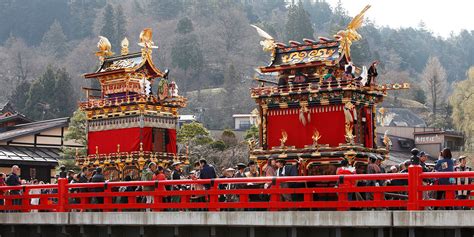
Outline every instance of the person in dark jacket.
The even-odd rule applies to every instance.
[[[88,183],[89,179],[88,176],[89,178],[90,173],[89,169],[87,167],[83,167],[81,171],[81,173],[79,173],[79,183]]]
[[[428,159],[428,155],[423,151],[422,150],[419,154],[419,159],[420,165],[422,168],[423,172],[430,172],[430,169],[427,167],[426,162]]]
[[[450,149],[448,148],[444,148],[441,153],[441,157],[440,158],[437,162],[435,166],[435,170],[438,172],[453,172],[454,170],[454,163],[452,159],[452,155]],[[438,184],[443,185],[449,185],[455,181],[451,182],[451,178],[441,178],[438,180]],[[436,196],[438,200],[443,199],[445,195],[445,191],[438,191]]]
[[[119,192],[131,192],[135,191],[136,187],[134,186],[123,186],[119,188]],[[131,197],[121,196],[122,197],[118,197],[118,203],[128,203],[128,199],[130,198],[134,198],[135,197]],[[127,175],[124,179],[125,182],[129,182],[132,181],[132,177],[129,175]]]
[[[217,177],[215,170],[212,166],[208,165],[206,160],[205,159],[201,159],[199,160],[200,168],[199,179],[213,179]],[[210,184],[204,184],[204,188],[207,190],[211,189],[210,188]]]
[[[67,178],[67,176],[66,167],[63,165],[61,165],[59,174],[59,178]]]
[[[105,178],[103,174],[102,173],[102,168],[98,167],[96,170],[96,172],[92,178],[91,177],[91,182],[94,183],[101,183],[105,182]],[[102,187],[98,187],[91,190],[94,192],[98,192],[100,196],[101,194],[104,190],[104,188]],[[95,199],[96,203],[102,204],[103,202],[103,197],[96,197]]]
[[[182,162],[175,162],[172,164],[173,170],[171,176],[171,180],[180,180],[182,175],[181,166]],[[171,198],[171,202],[180,202],[181,198],[180,196],[172,196]],[[173,187],[172,185],[172,190],[181,190],[181,186],[179,185],[174,185]]]
[[[297,165],[286,165],[286,160],[284,159],[279,159],[276,161],[277,169],[276,173],[278,177],[287,176],[297,176],[298,174],[298,169]],[[291,201],[295,199],[295,195],[286,194],[282,194],[282,199],[285,201]],[[282,183],[281,186],[283,188],[296,188],[298,185],[298,183]]]
[[[5,180],[7,186],[19,186],[21,185],[21,181],[19,177],[20,171],[20,170],[19,166],[15,165],[13,165],[11,170],[11,174],[7,177],[6,182]],[[12,202],[13,205],[21,205],[21,199],[13,199]],[[10,190],[10,195],[18,195],[20,194],[20,190]]]

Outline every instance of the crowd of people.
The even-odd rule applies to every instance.
[[[193,164],[190,170],[183,172],[182,162],[175,162],[167,168],[153,162],[149,162],[141,173],[140,181],[180,180],[185,179],[197,180],[201,179],[206,180],[218,178],[242,178],[267,177],[298,176],[301,159],[295,164],[287,165],[285,159],[276,159],[271,156],[261,170],[253,160],[246,164],[240,163],[233,167],[222,169],[220,177],[213,166],[208,164],[205,159],[201,159]],[[473,170],[467,164],[467,156],[461,156],[457,159],[453,159],[451,151],[445,147],[440,153],[439,158],[434,166],[427,165],[428,156],[425,152],[413,149],[411,159],[394,166],[384,166],[380,157],[370,156],[366,170],[366,174],[395,173],[407,173],[410,165],[419,164],[424,172],[460,172]],[[99,167],[92,171],[85,166],[78,174],[72,170],[66,171],[65,167],[60,167],[59,178],[67,178],[69,183],[101,183],[106,181],[102,168]],[[0,172],[0,186],[11,186],[45,184],[41,181],[36,180],[26,181],[20,179],[20,168],[15,165],[8,176]],[[273,185],[271,182],[265,183],[247,183],[243,182],[235,183],[219,182],[218,189],[266,189]],[[392,180],[374,180],[351,182],[350,185],[359,186],[401,186],[408,185],[408,179],[396,179]],[[437,179],[423,179],[424,186],[433,184],[448,185],[454,184],[463,185],[471,183],[472,178],[441,178]],[[189,185],[161,185],[162,190],[208,190],[212,188],[210,183],[201,184],[197,182]],[[152,191],[159,187],[152,185],[138,186],[113,187],[113,192],[123,192]],[[336,175],[348,175],[357,174],[356,170],[347,160],[343,160],[336,171]],[[349,200],[369,200],[373,198],[373,193],[349,193]],[[424,192],[424,199],[445,199],[446,191],[431,192]],[[103,192],[105,187],[96,187],[94,188],[74,188],[69,190],[70,193],[95,192]],[[313,187],[311,183],[295,183],[281,183],[281,188],[288,188]],[[219,202],[234,202],[239,200],[239,195],[232,194],[219,196]],[[55,193],[58,189],[28,189],[30,195],[39,194]],[[282,194],[281,199],[285,201],[298,201],[302,199],[302,195],[296,194]],[[208,196],[201,192],[197,192],[191,198],[191,202],[206,202]],[[269,195],[263,195],[249,194],[249,201],[269,201]],[[470,195],[470,190],[457,190],[455,195],[457,199],[468,199]],[[154,196],[137,197],[136,203],[154,203]],[[163,197],[162,202],[180,202],[181,196]],[[118,196],[113,198],[113,203],[128,203],[130,198]],[[22,193],[24,189],[10,190],[6,193],[0,190],[0,194],[17,195]],[[104,203],[104,198],[99,196],[90,198],[89,203]],[[30,198],[30,205],[40,205],[40,198]],[[12,199],[12,205],[22,205],[22,199]],[[80,198],[70,198],[69,203],[80,203]],[[133,179],[131,175],[124,176],[124,181],[132,181]],[[0,205],[4,205],[5,200],[0,199]],[[396,198],[403,197],[403,193],[399,194]],[[321,200],[320,196],[313,199]],[[51,202],[58,201],[52,198]]]

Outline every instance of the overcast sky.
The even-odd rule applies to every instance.
[[[440,0],[352,0],[342,0],[343,7],[348,11],[350,16],[354,16],[363,9],[364,6],[368,4],[372,5],[371,9],[367,12],[366,16],[378,25],[386,26],[387,25],[393,28],[406,27],[417,27],[422,20],[428,29],[436,34],[444,37],[448,37],[452,31],[457,35],[461,29],[474,30],[474,0],[450,0],[446,1]],[[326,0],[334,8],[339,0]]]

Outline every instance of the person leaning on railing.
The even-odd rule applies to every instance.
[[[11,174],[7,177],[6,181],[6,185],[9,186],[20,186],[21,184],[21,182],[19,176],[20,170],[19,166],[15,165],[13,165],[11,170],[12,170]],[[13,205],[21,205],[22,201],[21,199],[13,199],[12,202]],[[9,193],[11,195],[18,195],[20,194],[20,190],[10,190]]]
[[[454,168],[454,171],[459,172],[472,171],[472,167],[467,166],[467,157],[465,156],[461,156],[458,158],[459,164],[459,165]],[[469,198],[470,192],[469,190],[460,190],[456,191],[456,198],[459,199],[464,200]],[[459,185],[467,185],[471,184],[471,178],[467,177],[460,177],[456,178],[456,184]],[[467,209],[467,207],[463,207],[463,209]]]
[[[95,169],[96,173],[92,176],[91,181],[93,183],[103,183],[105,182],[105,178],[103,174],[102,173],[102,168],[99,167]],[[104,200],[104,198],[102,197],[95,197],[90,201],[93,203],[102,204]],[[104,192],[104,188],[102,187],[98,187],[90,189],[92,190],[90,191],[95,192],[100,195],[100,194]]]
[[[173,170],[171,176],[171,180],[180,180],[182,175],[181,166],[182,162],[177,161],[172,164]],[[171,198],[171,202],[178,203],[181,201],[181,196],[172,196]],[[173,185],[171,188],[171,190],[181,190],[181,185]]]
[[[143,170],[141,177],[141,181],[152,181],[153,179],[154,172],[156,171],[157,167],[156,163],[152,162],[150,162],[146,168],[147,169]],[[145,196],[145,203],[149,204],[152,203],[153,203],[153,196],[149,195],[147,196]],[[154,189],[154,187],[150,185],[146,185],[141,189],[144,191],[153,191]]]
[[[190,198],[191,202],[205,202],[206,200],[206,196],[204,195],[192,195]],[[190,185],[189,189],[192,190],[200,191],[201,190],[205,190],[205,189],[204,185],[198,183],[194,183]],[[195,181],[199,179],[198,175],[197,177],[197,172],[194,170],[193,169],[190,173],[190,174],[189,178]]]
[[[213,179],[217,177],[214,167],[206,163],[208,162],[203,158],[202,157],[199,161],[200,167],[200,171],[198,175],[196,176],[200,179]],[[205,189],[208,190],[211,188],[210,184],[204,184]]]
[[[452,155],[450,149],[448,148],[444,148],[440,154],[440,156],[435,166],[435,170],[438,172],[450,172],[454,171],[454,163],[452,159]],[[438,183],[440,185],[449,185],[454,183],[455,182],[454,178],[439,178]],[[438,191],[436,197],[436,199],[440,200],[445,198],[446,191]]]
[[[297,165],[293,165],[289,166],[286,165],[286,160],[284,159],[278,159],[276,162],[277,169],[276,173],[277,177],[292,176],[297,176],[298,174],[298,169]],[[287,194],[282,194],[282,199],[285,201],[291,201],[295,199],[295,195]],[[282,183],[281,184],[281,188],[295,188],[295,183],[284,182]]]

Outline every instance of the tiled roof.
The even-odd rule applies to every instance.
[[[12,129],[5,132],[0,133],[0,141],[7,141],[20,137],[27,135],[36,134],[48,129],[56,127],[64,126],[68,124],[69,118],[65,117],[67,118],[62,118],[47,120],[17,125],[12,128]]]
[[[15,119],[19,119],[26,122],[32,122],[34,121],[28,118],[22,114],[18,113],[17,113],[9,116],[4,116],[0,115],[0,123],[2,123],[10,121]]]
[[[57,164],[60,157],[60,149],[56,148],[46,148],[30,147],[8,146],[0,146],[0,163],[18,164],[22,164],[32,162],[41,162],[52,163],[53,165]]]
[[[415,127],[426,127],[426,124],[424,120],[419,116],[409,109],[403,108],[386,108],[387,112],[385,113],[383,126],[392,126]],[[377,111],[378,115],[380,115],[379,111]]]

